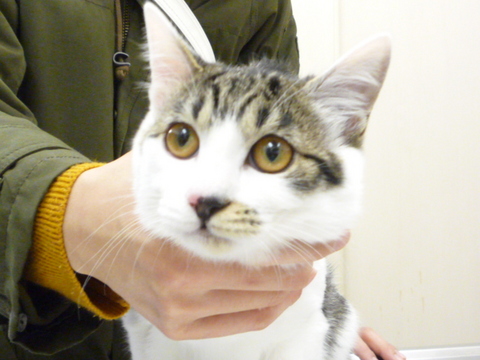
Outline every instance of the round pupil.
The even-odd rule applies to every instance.
[[[178,131],[177,141],[179,146],[182,147],[186,145],[190,137],[190,131],[189,129],[184,127]]]
[[[270,162],[274,162],[278,157],[280,154],[281,148],[281,144],[278,142],[271,141],[266,145],[265,152],[265,153],[267,157]]]

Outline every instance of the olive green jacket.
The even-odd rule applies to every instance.
[[[129,150],[131,139],[148,106],[146,95],[139,84],[149,80],[142,52],[143,34],[142,1],[127,0],[130,11],[130,28],[125,49],[132,64],[130,74],[123,82],[115,83],[111,56],[115,51],[114,0],[0,0],[0,359],[128,359],[121,328],[117,322],[102,321],[53,292],[22,280],[22,272],[31,245],[32,229],[37,207],[52,181],[72,165],[93,160],[110,161]],[[289,0],[186,0],[206,31],[218,59],[229,63],[246,62],[253,57],[268,57],[288,61],[296,70],[298,59],[294,25]]]

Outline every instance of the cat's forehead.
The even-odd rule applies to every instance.
[[[285,71],[273,63],[263,61],[251,65],[231,67],[217,64],[205,67],[183,90],[181,95],[177,97],[175,107],[182,117],[199,129],[204,130],[227,119],[235,120],[240,130],[244,135],[247,142],[254,141],[267,134],[275,134],[285,138],[294,145],[305,147],[318,147],[322,139],[323,129],[312,104],[312,100],[304,89],[304,85],[308,79],[301,79]]]
[[[227,91],[225,95],[232,96],[236,98],[247,95],[252,95],[256,92],[258,96],[262,96],[264,101],[269,101],[273,100],[285,92],[285,90],[295,85],[299,80],[299,78],[291,74],[281,67],[273,63],[273,62],[264,61],[236,67],[219,64],[207,65],[202,72],[199,73],[196,81],[200,83],[205,87],[218,86]]]

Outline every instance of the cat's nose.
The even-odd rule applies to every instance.
[[[196,210],[197,215],[202,222],[202,227],[205,227],[205,223],[216,213],[224,208],[230,204],[228,200],[216,197],[198,197],[195,202],[190,202],[191,206]]]

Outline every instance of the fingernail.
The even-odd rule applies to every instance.
[[[329,245],[333,251],[336,251],[341,249],[346,245],[347,241],[342,239],[341,240],[337,240],[329,243]]]
[[[397,351],[394,355],[394,358],[397,360],[405,360],[407,359],[406,356],[398,352]]]

